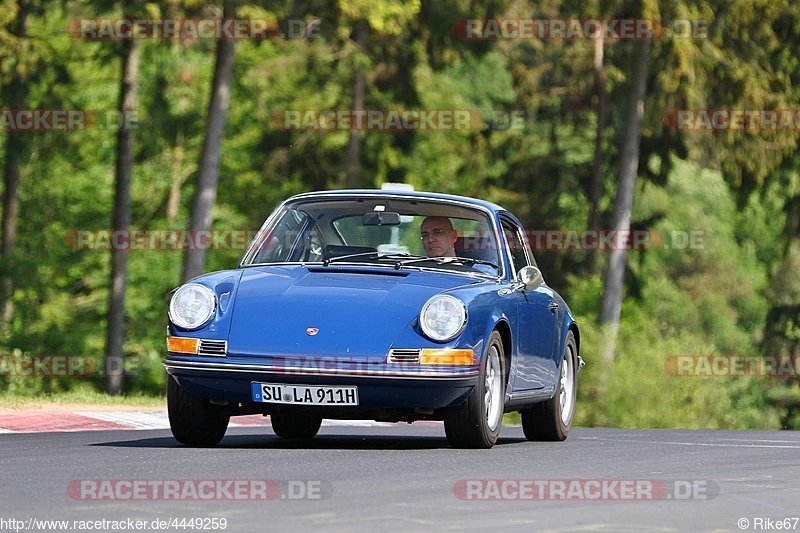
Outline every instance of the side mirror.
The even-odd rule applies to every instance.
[[[543,284],[543,278],[539,269],[533,266],[524,266],[517,274],[517,281],[522,285],[525,290],[534,290]]]

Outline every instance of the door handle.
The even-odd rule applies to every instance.
[[[556,302],[551,302],[550,304],[549,302],[548,308],[550,311],[550,312],[554,313],[558,310],[559,306],[560,305]]]

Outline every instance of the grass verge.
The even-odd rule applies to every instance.
[[[47,394],[40,396],[33,396],[7,392],[0,393],[0,409],[13,410],[45,409],[49,406],[56,407],[61,407],[69,405],[92,405],[147,408],[165,408],[165,398],[158,396],[151,396],[138,394],[123,396],[111,396],[100,392],[85,390],[76,390],[51,394]]]

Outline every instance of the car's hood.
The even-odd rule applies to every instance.
[[[332,265],[328,267],[276,266],[248,268],[243,274],[237,291],[230,330],[228,351],[229,355],[339,358],[382,362],[400,332],[415,320],[426,300],[439,292],[480,281],[462,276],[383,268],[343,268]],[[309,334],[309,327],[318,330],[313,336]]]

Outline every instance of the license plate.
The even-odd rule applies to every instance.
[[[358,398],[357,387],[316,386],[302,385],[295,385],[253,382],[251,385],[253,401],[263,403],[272,403],[306,405],[358,405]]]

